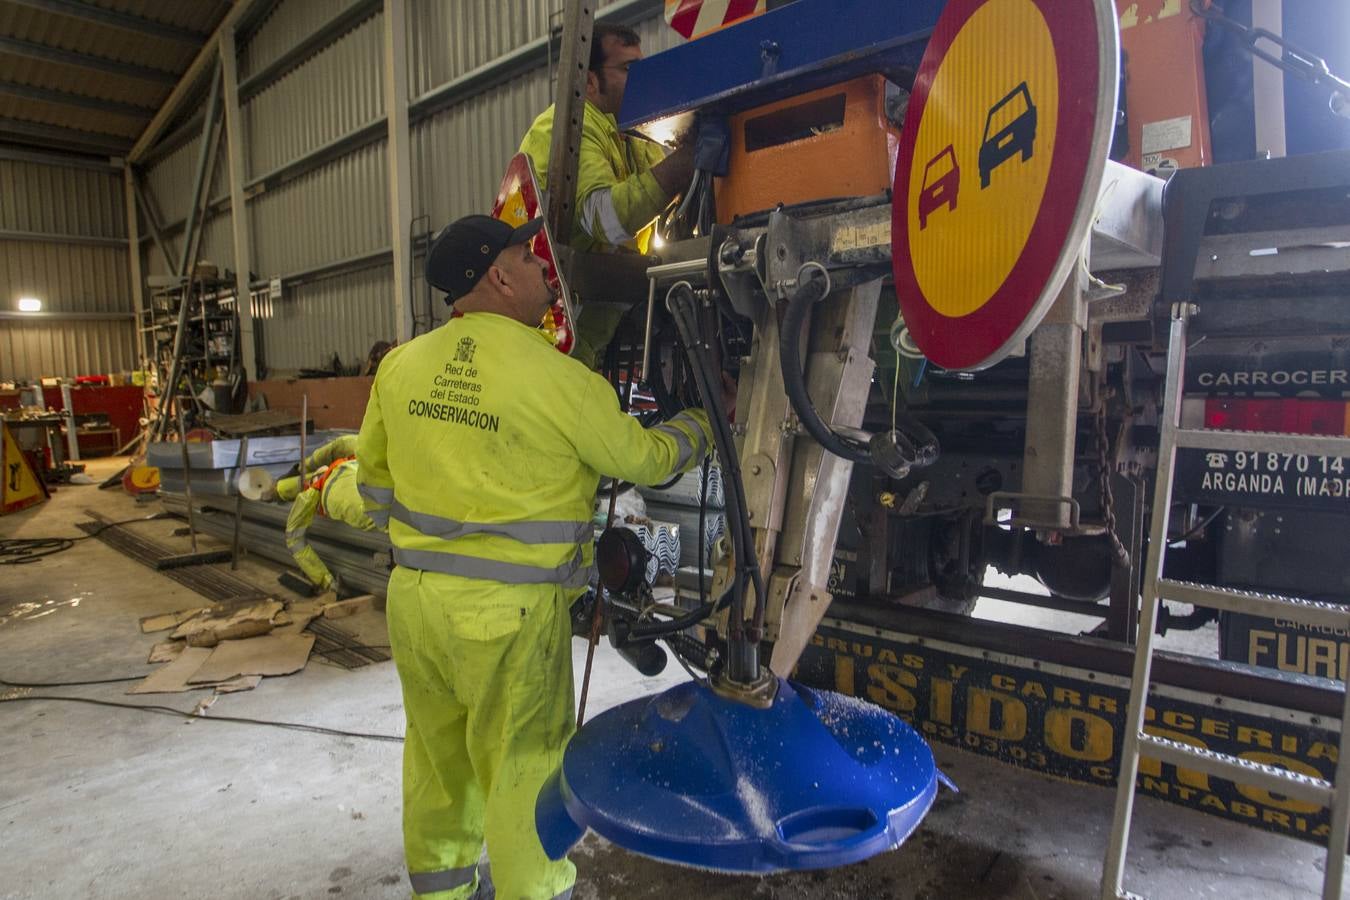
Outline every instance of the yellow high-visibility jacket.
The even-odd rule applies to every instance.
[[[646,252],[652,222],[672,199],[663,191],[650,170],[665,157],[665,150],[656,143],[620,134],[615,118],[588,101],[585,104],[571,245],[580,250],[593,251],[613,246],[623,246]],[[522,140],[519,150],[530,156],[543,191],[547,189],[554,109],[551,105],[536,118]]]
[[[659,483],[701,461],[712,444],[707,418],[701,410],[687,411],[649,430],[621,411],[611,384],[576,361],[557,352],[549,340],[534,328],[494,313],[476,312],[460,317],[391,351],[377,372],[360,432],[358,484],[370,519],[388,528],[396,563],[403,567],[508,585],[546,585],[579,591],[589,580],[593,550],[592,506],[601,474],[641,484]]]

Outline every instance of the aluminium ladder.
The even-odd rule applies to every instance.
[[[1142,590],[1142,603],[1113,820],[1101,884],[1101,900],[1136,897],[1124,890],[1122,885],[1140,756],[1144,756],[1330,808],[1331,818],[1322,900],[1339,900],[1350,827],[1350,753],[1339,752],[1333,782],[1143,733],[1159,601],[1164,599],[1250,615],[1285,618],[1304,624],[1350,629],[1350,607],[1263,593],[1162,578],[1177,449],[1190,448],[1350,457],[1350,438],[1181,428],[1180,418],[1189,317],[1198,310],[1191,303],[1173,303],[1157,473],[1151,514],[1150,553]],[[1350,747],[1345,738],[1350,716],[1350,693],[1347,689],[1341,715],[1341,749]]]

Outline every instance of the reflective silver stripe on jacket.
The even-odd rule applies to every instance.
[[[671,470],[671,474],[681,471],[696,457],[701,458],[706,452],[702,432],[693,422],[688,422],[696,431],[699,435],[698,444],[694,445],[685,431],[674,424],[678,419],[671,422],[655,426],[654,430],[668,435],[676,440],[678,452],[678,457]]]
[[[387,530],[390,514],[388,509],[365,509],[365,515],[382,530]]]
[[[680,421],[687,425],[696,436],[695,459],[700,460],[709,454],[708,437],[695,419],[680,413],[673,421]]]
[[[445,552],[420,550],[394,547],[393,560],[402,567],[511,584],[558,584],[567,588],[584,586],[589,582],[592,567],[583,565],[580,546],[571,560],[556,567],[541,567]]]
[[[358,492],[365,499],[377,504],[384,505],[388,505],[394,501],[394,489],[374,486],[362,483],[358,485]]]
[[[450,890],[473,883],[476,868],[476,864],[462,867],[431,872],[409,873],[409,877],[413,891],[417,894],[428,894]]]
[[[333,484],[345,477],[351,477],[356,471],[356,467],[345,463],[331,472],[325,481],[323,487],[323,497],[326,498]],[[358,494],[361,488],[358,484]]]
[[[480,857],[478,864],[478,885],[469,900],[496,900],[495,886],[492,880],[490,862],[486,857]]]
[[[583,212],[581,223],[588,235],[594,239],[604,241],[616,246],[634,238],[623,225],[614,202],[611,188],[602,188],[592,191],[583,202]],[[596,234],[595,223],[600,225],[601,234]]]
[[[595,526],[589,521],[533,521],[498,523],[483,523],[465,522],[410,510],[398,500],[394,500],[390,510],[392,518],[416,530],[425,536],[448,540],[471,534],[485,534],[506,537],[528,545],[564,543],[575,544],[589,537]]]

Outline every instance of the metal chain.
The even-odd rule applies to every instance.
[[[1121,566],[1128,566],[1130,561],[1129,553],[1119,536],[1114,508],[1114,500],[1110,477],[1112,469],[1109,446],[1106,433],[1106,405],[1105,398],[1101,398],[1094,416],[1094,429],[1096,442],[1099,477],[1099,497],[1103,518],[1117,564]]]
[[[1227,16],[1221,8],[1209,5],[1205,0],[1191,0],[1190,6],[1194,14],[1233,32],[1249,53],[1294,76],[1310,83],[1329,87],[1332,92],[1332,110],[1338,115],[1345,115],[1350,105],[1350,83],[1331,72],[1325,60],[1296,46],[1282,37],[1262,28],[1251,28]],[[1257,45],[1265,40],[1279,49],[1278,55]]]

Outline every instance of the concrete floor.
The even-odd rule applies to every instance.
[[[157,715],[74,703],[33,701],[0,704],[0,897],[406,898],[399,828],[399,745],[392,743]],[[899,850],[845,869],[759,878],[726,877],[671,867],[625,853],[591,835],[573,854],[579,869],[577,900],[672,897],[730,898],[1087,898],[1096,892],[1113,797],[1107,790],[1051,780],[938,745],[939,764],[963,787],[962,795],[942,794],[922,828]],[[145,654],[160,636],[139,633],[139,617],[200,604],[198,596],[94,540],[33,565],[0,568],[0,678],[26,682],[87,680],[146,674]],[[1323,856],[1316,848],[1140,797],[1127,877],[1129,888],[1152,897],[1294,898],[1318,895]],[[360,732],[400,735],[404,724],[393,663],[348,671],[314,660],[297,676],[265,680],[257,691],[221,696],[207,713],[313,724]],[[86,507],[120,519],[158,511],[119,492],[78,486],[61,489],[46,505],[0,519],[0,538],[73,535]],[[595,676],[592,711],[682,681],[682,669],[644,682],[613,654],[601,651]],[[28,689],[0,686],[0,699],[58,695],[190,708],[204,693],[126,697],[124,685]],[[343,621],[371,644],[385,643],[381,617],[375,613]],[[159,521],[133,527],[156,539],[188,549],[171,531],[181,523]],[[248,560],[241,573],[269,589],[275,586],[276,567]],[[96,478],[116,469],[117,461],[94,461],[89,469]],[[574,644],[578,673],[586,649]]]

